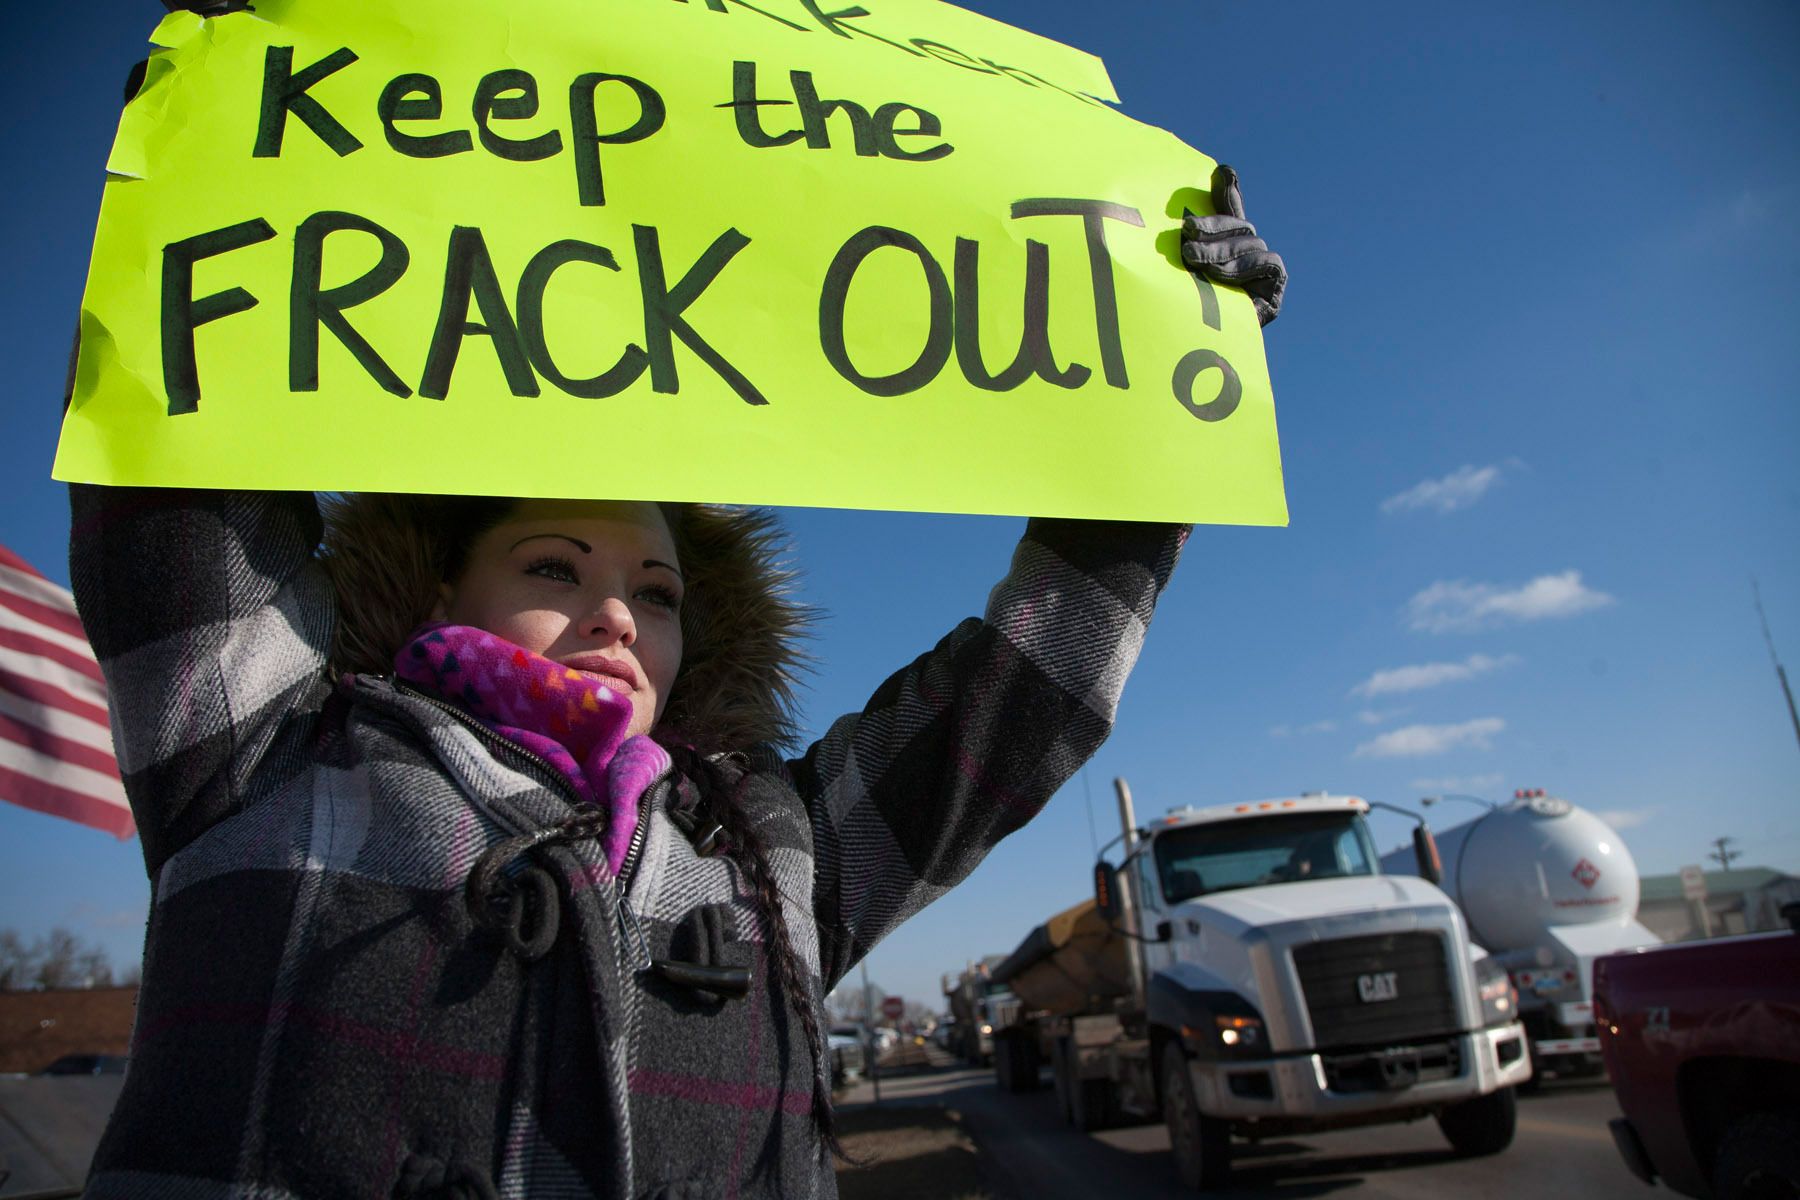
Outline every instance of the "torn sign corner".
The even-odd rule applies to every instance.
[[[173,49],[179,48],[201,32],[205,24],[205,19],[188,10],[172,10],[161,20],[148,39],[152,45]]]

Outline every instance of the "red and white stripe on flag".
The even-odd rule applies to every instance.
[[[104,679],[79,620],[71,593],[45,578],[8,548],[0,545],[0,800],[88,825],[126,839],[136,833],[114,754]]]

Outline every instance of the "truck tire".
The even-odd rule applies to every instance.
[[[1071,1078],[1070,1097],[1070,1119],[1076,1130],[1089,1132],[1105,1128],[1114,1122],[1113,1085],[1109,1079],[1089,1079]]]
[[[1753,1113],[1739,1118],[1729,1126],[1719,1143],[1713,1175],[1713,1185],[1717,1200],[1762,1200],[1766,1197],[1791,1197],[1800,1194],[1800,1110]]]
[[[1204,1115],[1195,1096],[1186,1056],[1180,1045],[1171,1043],[1164,1048],[1161,1062],[1163,1109],[1171,1140],[1171,1151],[1179,1178],[1185,1186],[1198,1191],[1213,1190],[1224,1186],[1230,1178],[1230,1127],[1228,1121]]]
[[[1517,1110],[1514,1089],[1507,1088],[1444,1108],[1436,1117],[1439,1127],[1459,1157],[1475,1157],[1495,1154],[1507,1148],[1515,1136]]]
[[[1004,1047],[996,1046],[996,1069],[1003,1090],[1014,1093],[1032,1092],[1038,1090],[1038,1065],[1037,1046],[1033,1037],[1022,1032],[1007,1038]]]
[[[1065,1122],[1073,1124],[1073,1115],[1070,1096],[1071,1088],[1071,1068],[1069,1058],[1069,1041],[1065,1038],[1059,1038],[1053,1043],[1052,1054],[1053,1084],[1057,1107]]]
[[[1030,1060],[1031,1042],[1022,1034],[1009,1032],[1006,1036],[996,1037],[994,1045],[994,1067],[997,1085],[1004,1093],[1019,1093],[1036,1089],[1035,1064]]]

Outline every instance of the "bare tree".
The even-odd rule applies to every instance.
[[[98,947],[92,947],[83,950],[76,958],[76,975],[80,981],[77,986],[92,988],[103,988],[113,986],[113,973],[104,950]]]
[[[937,1017],[937,1012],[930,1006],[922,1002],[914,1000],[907,1001],[903,1020],[916,1029],[922,1028],[928,1024],[935,1024]]]
[[[36,977],[36,949],[27,943],[11,928],[0,929],[0,991],[22,990],[33,985]]]
[[[58,927],[45,936],[28,942],[13,928],[0,929],[0,991],[109,987],[113,985],[114,975],[104,949],[84,942],[68,930]]]
[[[43,940],[37,963],[36,984],[44,989],[63,989],[84,986],[79,967],[79,961],[84,949],[79,940],[67,929],[57,927]]]
[[[879,1014],[882,999],[888,994],[877,984],[872,982],[867,986],[866,998],[863,987],[845,981],[827,997],[828,1010],[834,1021],[845,1023],[864,1022],[868,1013]]]

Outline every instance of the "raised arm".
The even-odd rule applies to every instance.
[[[1183,526],[1039,519],[1030,522],[1008,574],[992,592],[984,618],[965,620],[926,654],[885,681],[862,711],[842,718],[789,769],[811,809],[816,859],[815,905],[821,934],[821,965],[827,990],[889,931],[963,879],[1001,838],[1029,821],[1102,742],[1111,729],[1116,703],[1187,533]]]
[[[71,577],[78,610],[108,682],[118,760],[153,880],[168,856],[240,806],[250,775],[270,753],[295,753],[311,734],[310,714],[321,695],[334,618],[330,588],[313,555],[321,528],[312,494],[173,490],[72,485]]]

